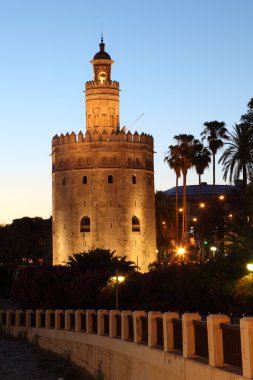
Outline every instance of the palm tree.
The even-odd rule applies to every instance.
[[[217,153],[218,150],[224,146],[223,140],[228,140],[227,129],[225,126],[225,122],[219,122],[215,120],[216,121],[206,122],[204,123],[204,127],[205,127],[202,133],[201,132],[202,140],[207,139],[209,148],[211,150],[213,158],[213,180],[214,194],[215,192],[215,157]]]
[[[97,249],[91,249],[86,252],[78,253],[73,254],[73,256],[69,256],[68,259],[67,265],[80,271],[85,272],[94,270],[99,272],[103,271],[108,273],[110,275],[115,275],[117,269],[120,273],[125,274],[132,271],[136,268],[136,265],[131,261],[126,260],[126,256],[120,257],[115,255],[115,251],[111,251],[108,249],[95,248]]]
[[[176,175],[176,207],[175,211],[176,221],[176,240],[177,246],[179,243],[179,232],[178,205],[178,181],[181,174],[181,172],[182,162],[180,154],[180,149],[178,145],[174,146],[170,145],[168,150],[167,155],[164,159],[164,161],[168,164],[171,169],[173,169]]]
[[[197,142],[199,143],[196,143],[196,153],[194,156],[193,164],[194,164],[196,171],[199,177],[199,186],[201,183],[201,176],[204,173],[205,169],[209,167],[209,164],[211,160],[210,156],[211,156],[210,150],[206,147],[205,148],[201,142]]]
[[[180,156],[181,160],[181,170],[183,177],[183,209],[182,232],[182,239],[184,240],[186,239],[186,235],[188,223],[187,216],[187,208],[186,189],[187,175],[188,171],[193,165],[193,160],[196,150],[196,141],[193,135],[184,134],[180,134],[173,137],[177,142]]]
[[[248,179],[253,173],[253,130],[249,124],[245,123],[240,124],[236,124],[233,128],[233,132],[228,132],[229,142],[225,143],[227,146],[227,148],[219,159],[219,163],[221,162],[223,166],[223,170],[224,174],[223,177],[225,181],[228,176],[230,182],[238,180],[242,173],[243,187],[246,188]]]

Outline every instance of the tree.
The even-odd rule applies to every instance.
[[[215,191],[215,173],[216,175],[215,166],[215,157],[217,153],[218,150],[222,148],[224,144],[222,140],[228,140],[227,129],[225,126],[225,122],[219,122],[215,120],[216,121],[206,122],[204,123],[204,127],[205,127],[202,133],[201,132],[202,140],[207,139],[209,148],[211,150],[213,158],[213,181],[214,193]]]
[[[167,155],[164,160],[168,164],[171,169],[173,169],[176,175],[176,205],[175,209],[176,223],[176,240],[177,246],[179,243],[179,227],[178,206],[178,180],[181,174],[182,161],[181,158],[180,152],[180,148],[177,144],[176,146],[170,145],[168,150]]]
[[[69,255],[67,265],[80,271],[84,273],[88,271],[107,272],[109,277],[115,274],[117,268],[121,274],[125,274],[132,271],[136,268],[136,265],[131,261],[126,260],[126,256],[120,257],[115,255],[115,251],[112,252],[108,249],[95,248],[82,253],[76,253],[72,256]]]
[[[209,167],[209,164],[211,160],[210,156],[211,156],[210,150],[206,147],[204,147],[202,143],[198,142],[200,143],[196,143],[196,153],[194,156],[193,163],[195,167],[197,173],[199,177],[199,186],[201,183],[201,176],[204,173],[205,169]]]
[[[181,161],[181,171],[183,175],[183,212],[182,231],[182,235],[183,243],[186,239],[186,234],[188,226],[187,215],[187,206],[186,191],[187,175],[188,171],[193,165],[194,156],[196,152],[196,147],[199,141],[195,139],[193,135],[185,134],[174,135],[174,139],[178,142],[178,148]]]
[[[231,183],[232,181],[236,182],[239,178],[242,173],[243,185],[244,189],[246,188],[248,180],[253,173],[253,128],[249,124],[245,123],[237,124],[233,127],[233,132],[228,132],[229,141],[224,145],[228,146],[218,161],[222,163],[224,175],[223,176],[225,181],[228,176]]]
[[[158,261],[165,258],[165,254],[167,253],[167,259],[168,257],[168,250],[171,246],[171,240],[175,238],[176,232],[175,217],[174,213],[175,205],[173,201],[167,197],[163,191],[157,191],[155,195],[156,217],[156,238],[158,253]]]
[[[253,127],[253,99],[252,97],[248,104],[248,109],[247,113],[242,115],[241,118],[241,122],[244,123],[248,124],[249,126]]]
[[[13,220],[12,224],[0,227],[0,262],[4,264],[11,263],[15,266],[17,264],[21,264],[29,262],[37,263],[41,258],[45,262],[50,263],[52,260],[52,219],[43,219],[39,217],[32,218],[26,217]]]

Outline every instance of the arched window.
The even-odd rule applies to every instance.
[[[90,218],[88,216],[84,216],[81,220],[80,225],[80,232],[84,233],[86,232],[90,232]]]
[[[148,180],[148,184],[151,185],[151,179],[149,175]]]
[[[136,175],[132,175],[132,183],[135,184],[137,183]]]
[[[66,183],[65,176],[62,180],[62,184],[64,187]]]
[[[133,216],[132,219],[132,232],[140,232],[140,223],[139,219],[135,216]]]
[[[112,175],[108,175],[108,182],[109,184],[113,184],[113,176]]]
[[[87,184],[87,176],[83,176],[82,179],[82,184]]]

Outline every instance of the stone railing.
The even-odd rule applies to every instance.
[[[253,317],[246,317],[241,319],[239,324],[231,324],[228,316],[220,314],[210,315],[205,319],[196,313],[186,313],[181,316],[174,312],[151,312],[140,311],[98,310],[48,310],[28,310],[24,311],[0,310],[0,327],[7,330],[15,336],[22,330],[30,330],[39,335],[45,330],[71,332],[78,335],[77,341],[81,340],[79,334],[86,336],[92,335],[109,339],[109,343],[116,340],[130,344],[142,346],[162,352],[180,356],[185,359],[198,362],[209,367],[216,368],[227,375],[218,375],[218,379],[242,379],[240,374],[249,379],[253,379]],[[231,371],[231,377],[227,376],[228,371],[222,371],[222,368]],[[71,341],[76,340],[71,334]],[[98,345],[97,339],[94,344]],[[178,379],[185,378],[179,376]]]

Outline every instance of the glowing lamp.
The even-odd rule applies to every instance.
[[[247,266],[247,270],[251,272],[253,272],[253,263],[248,263]]]
[[[125,278],[125,276],[114,276],[110,278],[112,279],[111,280],[116,283],[118,281],[120,283],[124,282]]]
[[[184,255],[185,251],[185,248],[181,247],[178,247],[177,252],[179,255]]]

